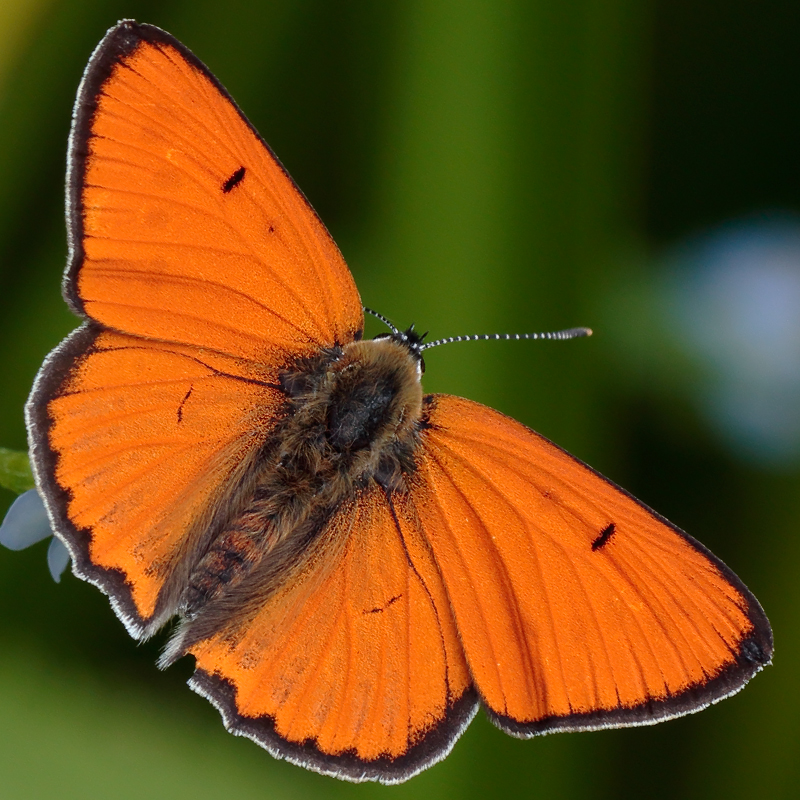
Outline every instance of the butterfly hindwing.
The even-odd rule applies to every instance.
[[[252,613],[231,615],[218,633],[189,647],[198,667],[190,685],[220,708],[228,728],[258,741],[275,755],[316,770],[355,780],[402,781],[446,755],[474,713],[476,700],[441,578],[417,523],[374,485],[337,509],[299,569],[295,569],[269,597],[256,580],[249,590],[251,597],[228,597],[237,609],[253,609]]]
[[[648,723],[701,708],[740,689],[771,658],[772,642],[770,627],[756,599],[730,570],[701,545],[549,441],[501,414],[462,398],[438,395],[430,397],[428,423],[412,494],[419,519],[445,583],[469,666],[479,693],[493,720],[507,732],[524,736],[559,729],[572,730]]]

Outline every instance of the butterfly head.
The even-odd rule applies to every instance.
[[[373,340],[391,340],[405,349],[412,358],[416,366],[417,374],[419,379],[425,371],[425,363],[421,353],[424,348],[423,342],[428,333],[427,331],[421,334],[416,331],[413,323],[408,329],[404,331],[394,328],[392,332],[377,335]]]

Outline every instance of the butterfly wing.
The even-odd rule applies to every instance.
[[[341,506],[321,532],[304,565],[267,598],[257,580],[249,598],[228,598],[239,610],[253,608],[252,615],[236,614],[214,635],[189,647],[198,668],[189,684],[221,709],[228,730],[254,739],[275,755],[318,771],[354,780],[403,781],[446,755],[475,712],[476,700],[442,581],[417,522],[390,501],[382,490],[374,486]]]
[[[772,639],[769,624],[756,599],[729,569],[699,544],[584,464],[524,426],[492,410],[460,398],[434,395],[429,402],[429,419],[412,495],[425,535],[443,577],[467,660],[480,696],[494,722],[509,733],[523,737],[554,730],[576,730],[650,723],[699,709],[734,692],[771,659]]]
[[[106,591],[133,636],[147,636],[175,612],[183,574],[214,522],[214,515],[237,505],[239,493],[247,489],[247,475],[280,407],[280,396],[264,370],[253,364],[196,348],[133,337],[87,325],[79,329],[51,354],[39,374],[27,407],[34,469],[54,527],[70,549],[76,573]]]
[[[110,30],[91,58],[78,94],[70,143],[67,200],[70,258],[64,278],[64,294],[74,311],[90,320],[49,355],[38,376],[26,410],[34,468],[55,530],[69,546],[77,573],[105,591],[133,635],[146,637],[175,612],[183,580],[218,517],[235,507],[247,489],[250,471],[279,411],[278,372],[290,359],[357,338],[364,323],[359,297],[343,259],[312,208],[218,82],[190,52],[160,29],[127,21]]]
[[[65,294],[74,311],[107,326],[130,334],[200,346],[246,359],[267,361],[277,347],[294,352],[303,344],[321,346],[351,341],[364,325],[360,300],[348,268],[328,232],[272,152],[205,66],[174,38],[155,27],[126,21],[111,30],[93,54],[79,90],[70,142],[68,204],[71,257],[65,279]]]

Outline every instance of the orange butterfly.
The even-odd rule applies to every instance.
[[[761,606],[740,580],[703,546],[555,445],[500,413],[459,397],[422,394],[422,339],[411,330],[362,340],[364,318],[358,291],[333,240],[276,158],[206,67],[175,39],[155,27],[124,21],[107,33],[90,60],[78,94],[70,140],[67,189],[70,257],[64,281],[66,302],[86,322],[45,359],[26,409],[36,478],[54,529],[69,548],[76,574],[101,588],[134,638],[148,638],[176,614],[181,621],[162,658],[162,666],[190,653],[197,663],[190,685],[219,709],[229,730],[248,736],[280,758],[347,780],[403,781],[446,755],[481,704],[495,725],[514,736],[646,724],[696,710],[735,692],[772,658],[772,634]]]

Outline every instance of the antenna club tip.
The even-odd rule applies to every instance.
[[[569,339],[587,337],[594,335],[592,329],[587,327],[576,327],[578,328],[573,328],[562,331],[557,334],[560,338]]]

